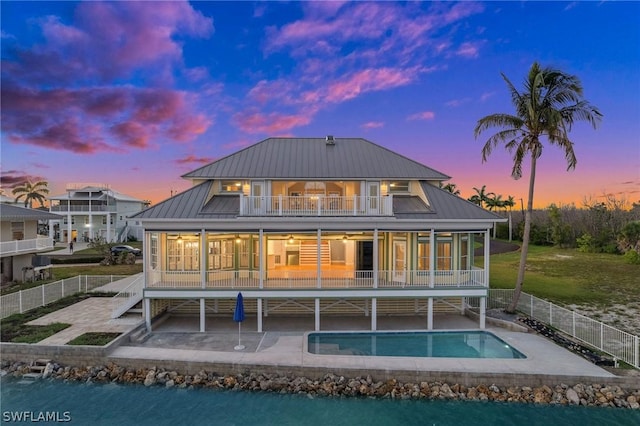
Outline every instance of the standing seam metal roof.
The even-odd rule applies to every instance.
[[[332,180],[355,179],[400,179],[445,180],[451,177],[392,151],[362,138],[334,138],[334,144],[328,144],[325,138],[269,138],[193,171],[181,176],[185,178],[232,179],[236,178],[249,179],[315,179]]]

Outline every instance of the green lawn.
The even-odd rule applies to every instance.
[[[640,266],[625,263],[622,256],[607,254],[581,253],[574,249],[563,249],[552,247],[530,246],[523,290],[530,294],[562,304],[592,304],[604,306],[620,303],[624,304],[630,301],[640,301]],[[516,279],[520,255],[520,251],[494,255],[490,258],[490,288],[514,288]]]

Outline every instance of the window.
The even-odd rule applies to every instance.
[[[391,181],[389,184],[389,192],[392,193],[400,193],[409,192],[409,181]]]
[[[158,265],[158,238],[157,234],[153,234],[151,237],[150,244],[150,264],[152,269],[156,269]]]
[[[221,191],[224,192],[241,192],[242,190],[242,182],[239,180],[222,180],[221,183]]]
[[[250,252],[249,254],[250,243],[250,239],[244,238],[237,243],[239,256],[239,268],[249,268]]]
[[[107,216],[103,216],[102,220],[102,224],[105,225],[107,224]],[[113,216],[110,215],[108,216],[110,220],[110,225],[113,225]]]
[[[469,258],[469,244],[467,236],[461,236],[460,241],[460,263],[458,269],[462,270],[466,270],[470,269]]]
[[[234,266],[233,258],[234,254],[234,239],[216,239],[208,241],[208,269],[232,269]]]
[[[173,271],[194,271],[199,269],[199,257],[198,253],[199,243],[196,237],[191,239],[187,238],[176,239],[167,239],[167,252],[168,270]]]
[[[451,240],[437,241],[436,264],[438,270],[451,270],[452,266],[451,257],[451,250],[452,244]]]
[[[427,239],[419,239],[418,244],[418,257],[417,262],[418,260],[417,268],[418,270],[425,271],[430,269],[430,241]]]
[[[12,239],[15,240],[23,240],[24,238],[24,222],[11,222]]]

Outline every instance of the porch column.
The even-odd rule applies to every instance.
[[[373,287],[374,289],[378,288],[378,275],[379,269],[378,258],[379,254],[378,253],[378,246],[379,242],[378,241],[379,237],[378,233],[378,229],[376,228],[373,235]]]
[[[149,333],[152,331],[151,324],[151,312],[150,299],[146,298],[144,300],[144,314],[147,332]]]
[[[377,299],[372,297],[371,302],[371,330],[376,332],[377,328]]]
[[[427,322],[427,329],[432,331],[433,327],[433,298],[429,296],[428,301]]]
[[[262,332],[263,328],[262,313],[262,298],[258,298],[257,301],[257,330],[258,332]]]
[[[322,229],[318,228],[317,233],[317,288],[322,288],[322,281],[321,270],[322,266],[321,262],[322,258],[321,253],[321,230]]]
[[[91,212],[89,215],[89,231],[88,238],[91,239],[94,237],[93,232],[94,234],[93,227],[93,215]]]
[[[431,228],[430,233],[429,256],[430,267],[429,268],[429,287],[433,288],[435,285],[436,254],[435,230]],[[430,298],[431,304],[432,302]]]
[[[110,225],[111,219],[111,214],[109,213],[107,213],[106,218],[106,242],[112,242],[113,240],[111,236],[111,223]]]
[[[205,299],[201,297],[200,302],[200,332],[205,332],[205,316],[206,318],[205,311]]]
[[[206,263],[207,259],[207,253],[206,240],[205,229],[201,229],[200,236],[200,261],[199,259],[200,266],[200,270],[201,288],[204,289],[207,287],[207,267]]]
[[[265,260],[263,245],[264,247],[264,233],[262,227],[259,231],[259,244],[258,248],[259,256],[259,288],[262,289],[264,288],[264,279],[266,267],[265,269],[265,263],[264,258]]]
[[[320,300],[321,299],[317,298],[315,300],[315,331],[320,331]]]
[[[490,228],[487,228],[485,232],[484,247],[484,286],[489,288],[489,269],[490,247]]]
[[[480,297],[480,317],[479,321],[480,329],[485,329],[486,327],[485,323],[486,315],[486,297]]]
[[[68,213],[67,216],[67,243],[71,242],[73,240],[72,235],[72,217],[70,213]]]

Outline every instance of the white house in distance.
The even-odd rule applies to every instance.
[[[438,187],[450,177],[363,138],[319,138],[270,138],[183,175],[192,181],[193,187],[133,216],[144,228],[144,288],[139,293],[149,331],[154,319],[167,316],[192,316],[194,331],[205,331],[207,323],[223,316],[230,319],[238,292],[242,291],[248,318],[255,316],[257,331],[263,331],[264,318],[275,315],[306,316],[320,331],[323,318],[330,316],[358,316],[369,318],[372,330],[376,330],[379,317],[393,315],[424,316],[424,328],[432,329],[438,312],[464,312],[470,298],[479,298],[481,328],[485,327],[485,309],[489,278],[489,233],[495,222],[504,219]]]
[[[39,254],[53,249],[53,239],[46,236],[38,234],[38,222],[55,218],[55,215],[41,210],[25,208],[0,202],[0,253],[1,279],[2,283],[14,281],[21,281],[38,276],[38,274],[51,266],[48,258],[36,256]],[[44,263],[39,260],[44,260]]]
[[[50,205],[50,212],[62,217],[50,222],[49,230],[50,236],[57,241],[68,242],[72,240],[85,241],[99,236],[104,237],[107,242],[119,242],[127,240],[128,235],[133,235],[140,239],[142,234],[136,234],[136,223],[127,219],[131,215],[139,212],[148,206],[147,202],[116,191],[106,184],[86,183],[73,183],[67,185],[65,194],[49,197]]]

